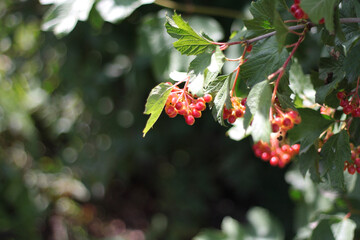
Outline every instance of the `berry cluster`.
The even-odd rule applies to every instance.
[[[237,120],[235,119],[240,118],[244,116],[246,108],[245,106],[246,102],[246,98],[232,97],[231,99],[232,107],[231,109],[227,109],[226,106],[224,107],[223,112],[223,119],[228,121],[231,125],[232,124]]]
[[[345,161],[344,167],[344,171],[346,171],[347,170],[349,174],[353,175],[356,172],[360,173],[360,146],[354,147],[354,145],[352,144],[350,144],[351,150],[351,161]]]
[[[178,114],[184,116],[185,122],[189,125],[193,125],[195,122],[195,118],[199,118],[203,115],[200,113],[206,109],[206,103],[212,102],[212,97],[210,94],[206,94],[202,97],[197,98],[189,93],[186,88],[181,90],[178,86],[174,86],[166,102],[165,109],[166,114],[171,118],[175,118]],[[172,83],[167,83],[170,84]]]
[[[340,101],[340,106],[343,107],[343,111],[346,115],[350,114],[354,117],[360,117],[360,99],[358,95],[353,93],[349,93],[348,95],[345,91],[341,91],[337,93],[337,97]]]
[[[297,19],[308,19],[308,16],[303,10],[300,6],[300,0],[294,0],[294,4],[291,6],[290,10],[293,16]],[[324,24],[325,21],[323,17],[322,19],[319,20],[319,24]]]
[[[261,141],[260,141],[253,145],[253,150],[256,156],[260,158],[265,161],[269,161],[270,165],[275,166],[283,167],[290,162],[290,161],[294,156],[298,154],[300,149],[300,145],[299,144],[295,144],[291,146],[287,144],[280,146],[277,144],[273,144],[269,145],[268,143]],[[275,141],[271,140],[271,144]]]
[[[297,111],[293,111],[295,110],[290,110],[286,112],[285,113],[277,108],[274,109],[277,110],[275,117],[273,118],[271,123],[272,131],[275,133],[280,131],[284,131],[285,132],[293,128],[294,124],[298,124],[301,122],[301,118]]]
[[[302,9],[299,4],[300,4],[300,0],[294,0],[294,4],[291,6],[290,10],[293,15],[296,19],[307,19],[308,17],[308,16]]]

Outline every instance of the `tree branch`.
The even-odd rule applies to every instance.
[[[163,7],[181,11],[189,13],[197,13],[207,15],[224,17],[231,18],[242,18],[244,17],[242,13],[241,12],[229,9],[223,8],[204,6],[185,4],[178,3],[170,0],[155,0],[154,4],[156,4]]]

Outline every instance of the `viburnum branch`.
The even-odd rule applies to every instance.
[[[228,46],[242,44],[247,43],[245,44],[250,44],[254,42],[268,38],[275,35],[278,32],[274,31],[273,32],[267,33],[251,39],[239,41],[231,42],[211,42],[212,44],[217,45],[224,46]],[[301,24],[293,26],[288,27],[289,31],[293,31],[302,29],[306,27],[311,28],[315,26],[317,26],[313,23],[309,22],[306,24]],[[360,23],[360,18],[341,18],[339,21],[344,24],[349,23]],[[294,20],[287,20],[284,22],[292,21]]]
[[[356,95],[358,95],[358,91],[359,87],[360,75],[357,80],[356,93]]]

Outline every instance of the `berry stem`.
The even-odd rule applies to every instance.
[[[356,95],[358,95],[358,91],[359,87],[360,75],[357,80],[356,93],[355,91]]]
[[[286,60],[283,65],[277,72],[280,70],[279,74],[275,83],[274,89],[271,102],[274,103],[278,87],[280,81],[283,75],[288,64],[299,46],[302,41],[304,40],[305,36],[306,28],[303,32],[302,36],[300,36],[297,42],[291,52],[289,56]]]
[[[240,70],[240,67],[244,62],[245,55],[247,51],[248,44],[246,44],[244,48],[244,50],[242,56],[240,57],[240,61],[238,66],[235,71],[236,71],[236,74],[234,82],[232,88],[230,95],[232,97],[233,97],[235,90],[235,89],[237,82]]]

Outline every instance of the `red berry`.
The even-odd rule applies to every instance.
[[[295,154],[298,154],[300,149],[300,144],[293,144],[295,145],[291,145],[293,146],[291,147]]]
[[[184,115],[185,121],[188,125],[193,125],[195,123],[195,119],[194,116],[190,115],[186,115],[185,117]]]
[[[206,109],[206,107],[205,103],[204,103],[200,101],[201,102],[197,102],[195,106],[195,109],[199,111],[202,111]]]
[[[165,107],[165,112],[169,115],[173,115],[173,114],[178,112],[176,110],[173,106],[169,105]]]
[[[183,103],[179,101],[179,102],[176,103],[175,106],[176,109],[179,110],[183,108]]]
[[[349,174],[353,175],[354,174],[356,170],[353,164],[352,164],[348,166],[348,170]]]
[[[352,116],[355,117],[360,117],[360,108],[357,108],[352,111]]]
[[[325,22],[324,18],[323,18],[319,20],[319,24],[324,24]]]
[[[282,155],[281,158],[281,159],[284,163],[284,164],[288,163],[291,159],[291,156],[288,154],[286,153]]]
[[[251,52],[253,46],[251,44],[247,46],[246,50],[247,52]]]
[[[205,102],[207,103],[211,102],[213,98],[212,99],[212,95],[209,94],[205,94],[204,97]]]
[[[242,110],[240,109],[236,109],[235,111],[235,115],[237,118],[241,118],[244,114]]]
[[[294,4],[300,5],[298,4],[300,4],[300,0],[294,0]]]
[[[223,119],[228,119],[232,112],[228,109],[226,108],[224,108],[223,111]]]
[[[292,13],[295,13],[297,9],[298,11],[299,7],[299,6],[295,4],[293,4],[290,9]]]
[[[274,123],[272,123],[272,132],[276,133],[277,132],[281,129],[280,128],[278,124]]]
[[[293,123],[291,119],[287,117],[285,117],[282,122],[282,126],[286,129],[291,129],[293,127]]]
[[[278,165],[279,161],[279,158],[276,156],[272,156],[274,157],[271,157],[269,162],[270,164],[270,165],[274,166]]]
[[[350,104],[347,99],[341,99],[340,104],[341,107],[344,107],[350,105]]]
[[[346,114],[350,114],[351,113],[353,109],[352,105],[348,105],[343,108],[343,112]]]
[[[344,99],[346,97],[346,93],[343,91],[341,91],[336,94],[338,95],[336,95],[339,100]]]
[[[245,106],[246,104],[247,98],[243,98],[241,101],[241,105]]]
[[[265,161],[268,161],[271,157],[270,153],[266,152],[263,152],[261,155],[261,159]]]
[[[300,19],[302,19],[304,17],[304,13],[302,9],[300,8],[296,10],[294,14],[295,16],[295,18]]]
[[[183,108],[179,110],[178,113],[179,114],[184,116],[188,114],[188,110],[184,108]]]
[[[199,111],[195,109],[192,110],[192,115],[196,118],[200,118],[202,115],[201,111]]]
[[[354,162],[357,167],[360,167],[360,158],[356,158]]]
[[[228,118],[228,122],[231,124],[233,124],[236,120],[236,116],[234,115],[230,115]]]

